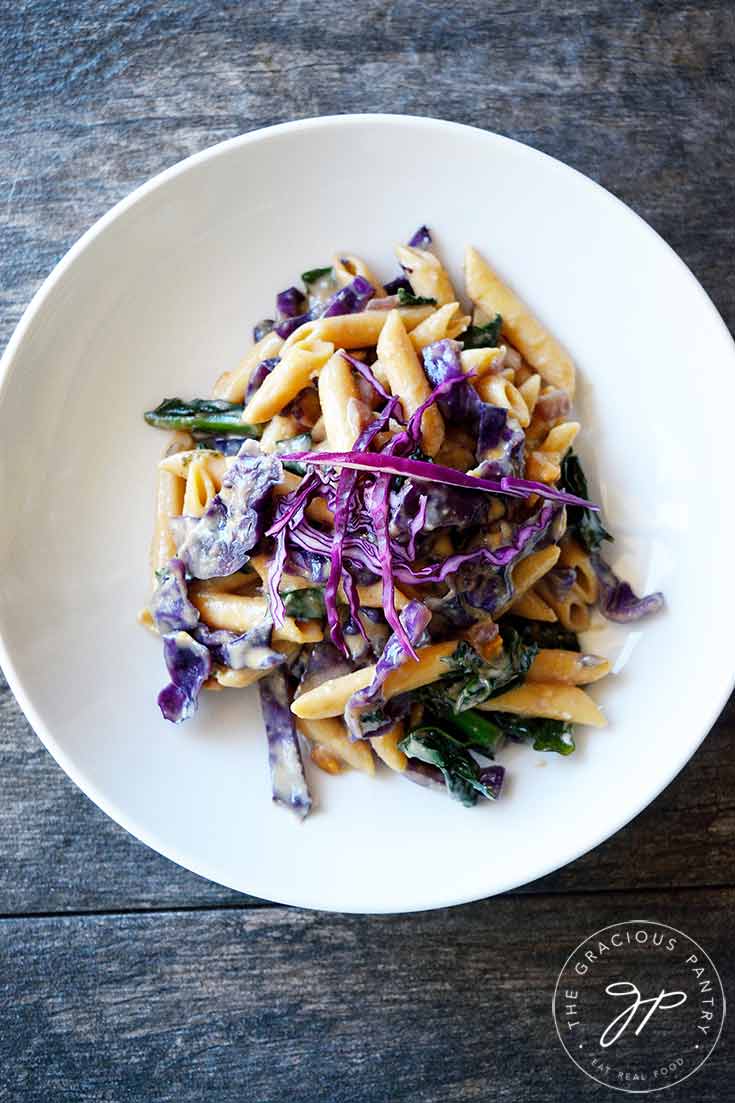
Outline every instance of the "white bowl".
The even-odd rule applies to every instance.
[[[512,888],[569,862],[616,831],[655,797],[691,756],[727,699],[734,675],[729,640],[735,597],[730,581],[734,523],[723,475],[730,467],[735,349],[711,301],[681,261],[645,223],[606,191],[558,161],[498,135],[432,119],[367,115],[305,120],[242,136],[187,159],[137,190],[97,223],[63,259],[31,303],[3,356],[0,398],[0,473],[4,519],[0,547],[0,658],[12,688],[42,741],[71,778],[109,815],[150,846],[190,869],[240,891],[307,907],[360,912],[409,911],[468,901]],[[197,718],[178,728],[161,719],[155,696],[165,680],[159,644],[134,621],[146,597],[155,464],[164,438],[144,425],[141,414],[165,396],[207,394],[217,374],[237,363],[256,320],[272,311],[274,293],[342,248],[362,255],[387,278],[395,271],[391,245],[427,222],[455,275],[466,241],[483,251],[571,351],[580,369],[581,451],[616,541],[611,559],[639,590],[664,589],[667,612],[628,629],[599,632],[594,648],[615,655],[619,671],[595,694],[609,715],[609,729],[581,731],[578,752],[566,760],[519,747],[502,754],[511,779],[501,801],[468,809],[382,771],[379,778],[312,776],[319,809],[303,824],[271,804],[265,739],[254,691],[206,695]]]

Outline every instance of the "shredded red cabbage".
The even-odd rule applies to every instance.
[[[436,482],[511,497],[525,498],[535,494],[550,500],[572,505],[578,505],[597,511],[599,507],[576,496],[539,482],[512,477],[504,477],[497,481],[480,478],[443,465],[384,453],[367,454],[355,451],[339,453],[312,453],[306,452],[282,454],[280,458],[287,462],[303,462],[319,466],[336,466],[368,471],[372,474],[405,476],[419,481]],[[410,435],[411,421],[406,432]]]

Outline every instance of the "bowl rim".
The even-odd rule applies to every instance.
[[[479,140],[509,146],[533,160],[541,157],[554,172],[573,173],[636,221],[665,251],[687,279],[692,293],[697,295],[735,354],[735,342],[715,304],[692,271],[662,236],[631,207],[580,170],[530,145],[490,130],[440,118],[390,113],[355,113],[307,117],[263,127],[216,143],[186,157],[146,180],[99,217],[70,247],[39,286],[17,324],[0,359],[0,406],[19,351],[51,294],[77,260],[105,230],[153,192],[192,169],[244,146],[277,140],[283,135],[313,129],[384,125],[468,133]],[[399,914],[457,906],[521,888],[574,862],[607,841],[635,819],[666,789],[691,759],[713,727],[735,688],[735,670],[710,697],[711,703],[685,751],[658,776],[644,799],[632,810],[600,831],[589,834],[581,847],[573,846],[551,860],[537,861],[530,877],[520,883],[511,878],[502,884],[468,895],[439,892],[434,902],[403,905],[398,913],[393,906],[372,907],[323,905],[289,897],[288,893],[267,897],[274,903],[342,914]],[[100,809],[136,839],[187,870],[244,895],[249,893],[179,853],[176,847],[160,841],[155,830],[144,828],[103,794],[73,762],[40,717],[16,669],[0,625],[0,664],[11,690],[38,738],[68,777]]]

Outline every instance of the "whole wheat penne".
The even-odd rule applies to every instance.
[[[390,312],[382,310],[365,310],[360,313],[340,315],[318,319],[298,328],[286,341],[281,351],[281,356],[297,342],[307,338],[315,337],[333,344],[335,348],[350,349],[362,349],[376,345],[381,331]],[[397,308],[407,332],[411,332],[417,325],[431,314],[435,308],[430,305],[421,306]]]
[[[436,299],[438,306],[457,301],[457,296],[447,273],[436,256],[429,251],[406,245],[398,245],[395,250],[397,258],[406,272],[413,291],[418,296]]]
[[[373,749],[379,758],[388,766],[399,773],[405,770],[408,762],[407,755],[397,747],[404,734],[404,724],[399,721],[387,732],[370,740]]]
[[[610,661],[595,655],[557,649],[541,649],[536,655],[526,676],[526,681],[535,682],[574,685],[583,685],[595,682],[606,676],[610,670]]]
[[[172,517],[182,515],[185,486],[183,478],[159,467],[158,471],[154,531],[151,547],[150,558],[153,571],[160,570],[176,555],[176,545],[171,532],[169,523]]]
[[[390,312],[379,337],[377,347],[378,357],[387,377],[391,391],[400,398],[406,416],[412,415],[430,395],[431,388],[399,313],[395,310]],[[436,406],[431,406],[424,413],[422,419],[422,441],[424,451],[430,456],[434,456],[441,446],[444,436],[444,424],[441,414]]]
[[[317,375],[334,351],[334,346],[329,342],[318,339],[314,339],[292,347],[288,350],[266,378],[252,397],[243,411],[243,421],[249,424],[258,424],[266,421],[278,413]]]
[[[350,741],[342,721],[335,718],[318,719],[298,718],[297,726],[304,736],[312,742],[322,746],[350,766],[370,775],[375,774],[375,761],[368,741]]]
[[[358,690],[366,687],[372,681],[375,670],[373,665],[325,682],[296,699],[291,708],[297,717],[318,718],[341,715],[351,695]],[[383,686],[383,695],[386,700],[400,693],[419,688],[449,673],[451,668],[446,661],[457,648],[457,641],[448,641],[418,649],[419,662],[410,660],[389,674]]]
[[[252,374],[255,369],[262,361],[279,355],[284,342],[276,332],[272,331],[267,334],[246,353],[237,369],[231,373],[227,372],[220,376],[214,388],[214,397],[233,402],[242,402],[244,398]]]
[[[558,618],[553,610],[533,589],[530,589],[511,602],[510,608],[515,615],[528,619],[551,623],[556,622]]]
[[[375,298],[381,298],[385,296],[384,287],[364,260],[356,256],[348,254],[336,254],[333,260],[332,264],[338,284],[343,287],[350,283],[356,276],[360,276],[373,286],[375,293]]]
[[[575,368],[570,356],[557,341],[534,316],[528,308],[473,247],[468,247],[465,256],[465,276],[468,296],[490,317],[500,314],[503,320],[503,332],[528,362],[547,381],[573,395],[575,386]]]
[[[529,717],[541,717],[597,727],[606,726],[607,721],[592,698],[576,686],[525,682],[505,693],[490,699],[477,706],[480,710],[509,713]]]
[[[359,401],[359,391],[351,368],[341,352],[335,352],[320,371],[318,386],[319,397],[327,440],[334,451],[346,452],[351,450],[359,433],[359,429],[350,417],[350,403]]]
[[[266,598],[225,593],[195,592],[191,596],[192,602],[199,612],[205,624],[214,629],[226,629],[240,634],[251,630],[263,622],[268,613],[268,603]],[[287,640],[301,644],[318,642],[324,637],[319,621],[304,621],[298,622],[287,616],[282,627],[274,627],[272,635],[273,640]]]
[[[416,351],[420,353],[425,347],[444,338],[454,338],[466,330],[470,323],[470,317],[463,315],[457,302],[451,302],[442,306],[431,314],[411,332],[410,339]]]

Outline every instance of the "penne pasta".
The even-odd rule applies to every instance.
[[[462,368],[465,373],[472,373],[479,379],[491,372],[499,370],[505,360],[503,350],[499,348],[481,348],[464,350],[460,354],[460,360]]]
[[[268,603],[265,597],[246,596],[228,593],[204,592],[194,589],[191,598],[192,603],[199,612],[204,623],[212,629],[225,629],[238,633],[250,631],[262,623],[268,612]],[[323,638],[323,632],[318,621],[308,621],[298,622],[287,616],[281,628],[273,627],[272,640],[284,640],[302,644],[318,642]]]
[[[516,615],[527,619],[551,623],[556,622],[558,618],[553,610],[532,588],[511,602],[509,609]]]
[[[332,265],[334,270],[336,279],[340,287],[344,287],[352,281],[356,276],[360,276],[373,286],[376,298],[381,298],[385,296],[385,289],[369,267],[361,258],[347,254],[338,254],[333,259]]]
[[[375,672],[375,666],[369,666],[338,678],[329,680],[297,698],[292,705],[292,710],[298,717],[319,718],[341,715],[351,695],[370,684]],[[446,661],[457,648],[457,641],[448,641],[418,649],[419,662],[410,661],[390,673],[383,686],[383,694],[386,700],[400,693],[419,688],[449,673],[450,669]]]
[[[468,247],[465,256],[465,276],[468,296],[490,317],[500,314],[503,321],[503,333],[507,335],[520,353],[545,381],[565,390],[573,397],[575,385],[575,368],[570,356],[474,248]]]
[[[457,301],[457,296],[447,273],[436,256],[429,251],[406,245],[397,245],[395,251],[399,262],[406,272],[413,291],[415,295],[435,299],[439,306]]]
[[[584,691],[575,686],[527,682],[478,705],[479,710],[516,714],[527,717],[543,717],[570,723],[575,723],[597,727],[606,726],[606,720],[596,704]]]
[[[400,397],[405,414],[410,417],[431,394],[431,388],[399,314],[396,310],[390,312],[378,340],[377,348],[378,356],[392,392]],[[444,424],[440,411],[432,405],[423,415],[421,424],[423,449],[430,457],[437,453],[444,438]]]
[[[322,747],[350,766],[369,775],[375,774],[375,763],[369,741],[350,741],[342,721],[334,718],[320,719],[302,718],[296,721],[298,729],[309,741]]]
[[[184,498],[182,511],[184,515],[195,517],[201,517],[218,491],[221,481],[217,485],[209,472],[207,459],[201,454],[194,457],[187,467]]]
[[[574,685],[582,685],[596,682],[609,673],[610,669],[609,661],[598,656],[571,651],[551,649],[542,649],[537,654],[526,676],[527,682],[533,682]]]
[[[562,566],[574,568],[576,572],[576,583],[579,592],[587,603],[591,605],[598,601],[599,591],[599,583],[588,554],[571,534],[566,533],[562,541],[559,562]]]
[[[390,313],[389,311],[371,311],[367,310],[360,313],[339,315],[323,318],[305,324],[294,332],[286,341],[281,351],[281,356],[298,341],[313,337],[332,343],[335,347],[349,350],[366,348],[376,345],[382,329]],[[430,305],[397,308],[407,332],[411,332],[417,325],[434,312],[434,307]]]
[[[528,408],[521,393],[510,380],[501,375],[491,374],[479,379],[475,385],[479,395],[487,403],[507,409],[511,412],[522,428],[528,426],[530,419]]]
[[[238,368],[232,373],[226,372],[218,378],[213,391],[214,397],[232,402],[243,402],[250,379],[255,369],[262,361],[279,355],[284,342],[275,332],[271,331],[267,334],[246,353]]]
[[[562,598],[554,592],[543,579],[538,586],[538,591],[541,596],[554,611],[563,627],[577,633],[585,631],[589,627],[590,621],[589,607],[586,602],[582,593],[576,583]]]
[[[317,375],[334,351],[334,346],[329,342],[314,338],[291,347],[265,379],[243,410],[243,422],[250,424],[259,424],[268,420],[278,413]]]
[[[404,735],[404,723],[398,722],[385,734],[374,738],[370,740],[373,750],[382,761],[389,767],[398,772],[404,771],[408,763],[408,758],[398,746]]]
[[[159,466],[157,487],[154,529],[150,557],[153,571],[160,570],[176,555],[176,546],[169,524],[171,517],[181,516],[184,500],[185,484],[183,479]]]
[[[350,417],[350,404],[359,402],[359,393],[357,384],[349,364],[340,352],[335,352],[323,367],[319,376],[318,390],[326,436],[332,450],[342,452],[351,450],[359,433],[359,428]]]
[[[465,331],[470,323],[470,317],[463,315],[457,302],[450,302],[436,310],[417,326],[410,334],[411,341],[416,351],[420,352],[429,345],[444,338],[454,338]]]

